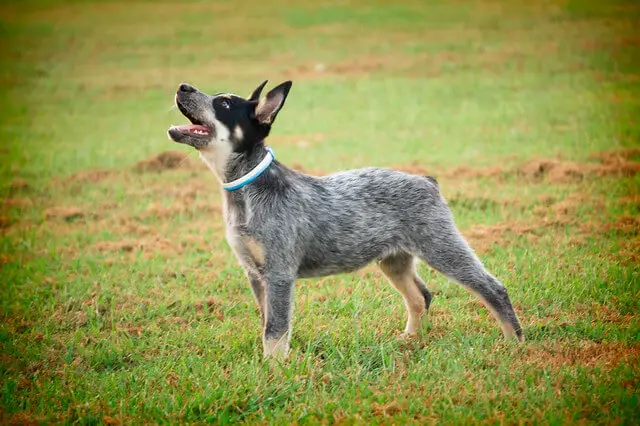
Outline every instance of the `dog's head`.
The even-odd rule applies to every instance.
[[[173,126],[169,129],[168,134],[173,141],[190,145],[199,150],[205,150],[218,147],[225,151],[238,152],[246,151],[254,144],[261,141],[267,136],[278,113],[283,106],[292,84],[291,81],[284,82],[270,91],[265,97],[259,98],[266,81],[256,88],[248,99],[229,94],[208,95],[185,83],[180,85],[175,97],[176,104],[184,116],[191,121],[191,125]]]

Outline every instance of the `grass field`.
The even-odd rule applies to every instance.
[[[637,424],[640,420],[640,4],[635,1],[444,1],[368,2],[354,1],[176,2],[3,2],[0,8],[0,194],[0,422],[22,424],[45,422],[100,424],[235,422],[260,423],[568,423]],[[225,241],[219,185],[190,148],[171,143],[164,134],[169,125],[186,123],[171,103],[177,84],[186,80],[208,93],[230,91],[245,96],[266,77],[274,84],[290,78],[295,84],[269,140],[281,162],[313,174],[374,165],[436,176],[462,230],[490,270],[507,285],[528,340],[523,344],[504,341],[496,322],[476,298],[422,264],[418,270],[435,296],[423,334],[414,340],[398,339],[406,316],[400,298],[374,265],[354,274],[298,282],[291,358],[283,366],[263,364],[258,314],[247,282]]]

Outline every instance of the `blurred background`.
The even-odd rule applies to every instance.
[[[3,134],[5,144],[3,167],[7,176],[7,163],[18,163],[23,173],[59,173],[96,167],[112,167],[131,163],[170,147],[163,134],[168,125],[182,118],[170,110],[173,92],[180,82],[187,81],[207,92],[231,92],[246,96],[260,81],[270,78],[272,85],[286,79],[294,80],[294,90],[276,130],[273,145],[288,145],[279,155],[290,162],[306,156],[319,168],[335,168],[385,162],[389,164],[419,161],[432,165],[493,164],[497,158],[564,155],[574,157],[585,151],[630,145],[638,136],[629,125],[637,104],[625,94],[635,85],[637,54],[634,2],[608,3],[551,0],[531,2],[471,1],[409,1],[396,3],[347,1],[315,3],[302,1],[113,3],[109,2],[5,2],[2,10]]]
[[[338,1],[9,1],[0,4],[0,256],[0,421],[9,422],[131,423],[340,421],[437,422],[636,422],[639,354],[640,152],[640,7],[637,1],[520,0]],[[173,106],[174,92],[185,81],[207,93],[232,92],[245,97],[266,78],[270,87],[289,79],[294,86],[268,140],[281,162],[317,176],[353,167],[380,166],[436,176],[462,230],[490,270],[507,284],[529,342],[517,347],[504,345],[495,322],[474,298],[422,264],[418,270],[436,296],[425,335],[415,343],[396,340],[405,316],[400,299],[373,265],[353,275],[305,281],[298,288],[291,364],[271,376],[260,361],[259,321],[246,279],[225,242],[219,185],[191,148],[168,141],[167,128],[187,121]]]

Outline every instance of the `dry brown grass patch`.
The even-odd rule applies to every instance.
[[[585,172],[582,166],[572,162],[564,162],[552,159],[535,159],[520,165],[516,171],[516,175],[533,180],[541,180],[545,179],[551,182],[557,183],[562,182],[580,181],[584,178]]]
[[[587,193],[574,193],[559,201],[547,196],[540,197],[539,204],[533,208],[534,217],[530,218],[504,222],[488,225],[480,224],[474,225],[463,232],[477,250],[484,253],[497,244],[502,245],[511,244],[517,237],[525,237],[530,243],[534,243],[540,238],[555,230],[568,226],[572,227],[573,233],[567,244],[583,244],[586,236],[596,236],[613,229],[628,235],[637,235],[640,224],[640,220],[629,216],[623,216],[612,222],[607,217],[591,215],[579,217],[579,209],[588,206],[594,212],[600,212],[606,206],[606,201],[603,197]]]
[[[557,159],[532,159],[514,168],[506,168],[499,166],[481,167],[459,166],[443,170],[433,169],[429,170],[426,166],[416,162],[391,166],[392,169],[418,175],[430,175],[450,179],[470,179],[485,178],[502,179],[509,176],[515,176],[528,181],[540,182],[544,181],[552,183],[564,183],[579,182],[589,177],[600,177],[604,176],[625,177],[634,176],[640,172],[640,163],[633,159],[640,156],[640,149],[624,149],[595,153],[589,157],[599,162],[589,162],[585,163],[568,161]]]
[[[591,158],[598,160],[600,163],[580,163],[550,159],[535,159],[525,163],[516,169],[516,174],[523,177],[534,180],[545,180],[553,183],[574,182],[579,182],[589,176],[617,176],[622,177],[634,176],[640,172],[640,163],[632,160],[639,155],[640,149],[629,149],[627,150],[618,150],[608,151],[592,154]]]
[[[174,255],[182,253],[182,248],[165,238],[156,235],[142,238],[140,239],[128,239],[117,241],[103,241],[95,244],[95,249],[99,252],[120,252],[129,253],[137,251],[141,251],[147,254],[155,254]]]
[[[536,223],[528,222],[506,222],[489,225],[475,225],[463,232],[464,236],[470,241],[472,247],[477,251],[481,253],[485,253],[490,250],[496,245],[507,245],[513,242],[515,238],[524,236],[529,243],[534,243],[547,231],[545,228],[560,226],[563,222],[543,220]]]
[[[617,343],[601,343],[585,341],[579,343],[575,346],[559,343],[545,347],[534,345],[527,346],[525,353],[521,360],[522,363],[533,366],[537,368],[549,368],[553,370],[557,370],[564,366],[598,367],[608,369],[613,369],[622,364],[627,363],[638,365],[640,358],[640,344],[636,344],[632,346],[627,346]]]
[[[207,217],[218,216],[222,216],[222,210],[220,206],[206,200],[199,200],[193,201],[186,205],[179,200],[178,200],[170,205],[163,205],[156,203],[150,204],[146,210],[140,216],[141,219],[155,218],[168,219],[184,213],[191,213],[196,216],[200,216],[207,215]]]
[[[18,178],[9,183],[8,187],[9,191],[9,194],[13,194],[27,191],[31,189],[31,185],[26,181]]]
[[[34,426],[43,424],[43,420],[37,417],[33,417],[33,414],[28,412],[23,412],[17,413],[9,417],[5,417],[4,413],[0,413],[0,419],[8,425],[11,426]]]
[[[613,222],[607,223],[605,226],[606,229],[615,231],[619,233],[631,236],[637,236],[640,232],[640,217],[638,217],[627,215],[623,215]]]
[[[76,207],[67,207],[59,206],[50,208],[45,211],[45,218],[52,220],[60,220],[70,222],[87,217],[94,215]]]
[[[75,173],[64,179],[63,183],[71,183],[94,184],[100,182],[115,174],[115,171],[105,170],[87,170]]]
[[[379,417],[391,417],[406,410],[395,400],[385,404],[372,403],[371,409],[374,416]]]
[[[608,306],[595,303],[590,306],[587,305],[583,306],[576,306],[574,309],[576,317],[582,316],[595,319],[602,322],[628,326],[631,321],[640,317],[638,314],[623,314]]]
[[[205,300],[201,301],[195,303],[194,307],[197,315],[200,316],[204,314],[214,314],[216,318],[220,321],[224,321],[223,306],[222,301],[215,297],[210,297]]]
[[[442,173],[443,177],[455,179],[478,178],[497,178],[503,175],[505,172],[503,168],[497,166],[489,167],[477,168],[473,168],[465,166],[460,166],[446,171]]]
[[[134,168],[135,171],[139,173],[152,172],[161,172],[169,170],[180,169],[180,168],[187,169],[195,167],[194,163],[187,154],[177,151],[166,151],[148,159],[138,162]]]
[[[480,69],[496,73],[513,64],[520,66],[528,57],[539,56],[541,52],[547,55],[557,54],[557,42],[545,42],[532,44],[520,42],[517,47],[505,46],[492,50],[463,53],[446,50],[435,52],[416,52],[406,53],[399,51],[376,52],[376,39],[383,36],[385,44],[394,39],[401,43],[419,38],[442,38],[452,40],[475,38],[480,34],[457,27],[456,31],[448,30],[419,31],[408,33],[400,31],[372,32],[362,32],[357,38],[362,41],[361,52],[369,52],[333,62],[311,62],[295,64],[295,59],[281,62],[295,65],[284,71],[287,77],[298,79],[310,79],[331,76],[361,76],[379,72],[414,77],[432,77],[449,75],[457,70]],[[341,38],[349,38],[349,43],[355,38],[353,34],[334,34],[334,42],[338,42]]]

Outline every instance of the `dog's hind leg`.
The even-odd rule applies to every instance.
[[[421,278],[417,274],[415,268],[415,264],[413,255],[405,252],[391,255],[381,260],[379,264],[382,271],[388,278],[391,283],[401,294],[408,312],[408,317],[404,333],[404,335],[412,335],[417,333],[419,328],[421,318],[429,308],[432,297]]]
[[[479,297],[485,305],[499,322],[506,337],[515,337],[520,341],[524,340],[522,330],[504,285],[486,270],[455,226],[452,215],[445,203],[430,212],[427,232],[424,241],[418,243],[419,249],[417,254],[435,269],[460,283],[471,292]]]

